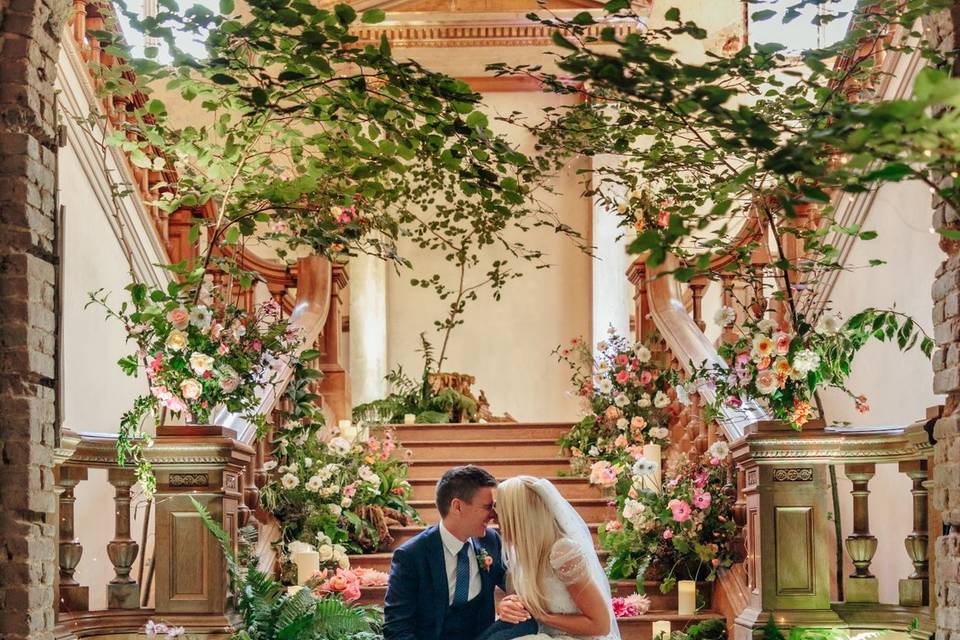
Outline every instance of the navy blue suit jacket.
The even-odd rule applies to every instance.
[[[434,525],[394,550],[385,600],[385,621],[383,631],[385,640],[439,640],[449,606],[449,593],[442,541],[438,526]],[[480,569],[482,587],[480,592],[482,617],[478,621],[478,632],[493,623],[495,617],[494,586],[504,589],[505,569],[501,560],[501,540],[496,531],[488,529],[483,537],[470,539],[476,553],[482,548],[494,561],[489,570]]]

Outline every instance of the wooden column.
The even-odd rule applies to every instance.
[[[139,609],[139,586],[134,579],[129,576],[139,551],[139,544],[130,537],[131,511],[131,487],[136,483],[135,472],[130,466],[125,468],[112,468],[108,470],[108,480],[115,488],[115,538],[107,545],[107,552],[116,574],[107,586],[107,595],[108,609]]]
[[[155,541],[156,592],[155,609],[158,617],[187,613],[203,616],[207,625],[228,625],[228,586],[225,557],[219,544],[206,529],[190,498],[195,499],[207,509],[214,520],[232,537],[234,551],[237,545],[238,511],[242,498],[244,468],[251,464],[254,454],[252,447],[236,441],[234,431],[218,426],[184,426],[158,428],[155,450],[181,451],[174,461],[156,460],[154,466],[157,479]]]
[[[55,469],[55,480],[59,493],[59,567],[60,571],[58,588],[59,594],[58,608],[60,612],[88,611],[89,607],[89,588],[80,585],[74,577],[75,570],[83,554],[83,547],[75,535],[75,515],[74,511],[75,499],[74,488],[82,481],[87,479],[88,473],[85,467],[66,467],[62,466]]]
[[[851,480],[853,487],[851,494],[853,501],[853,530],[844,543],[855,567],[854,573],[848,579],[845,591],[846,602],[878,603],[878,581],[870,572],[869,568],[878,544],[877,538],[871,534],[869,523],[869,494],[868,483],[875,474],[875,465],[871,463],[864,464],[848,464],[844,466],[845,475]]]
[[[341,350],[341,343],[343,306],[342,293],[348,283],[348,275],[344,265],[334,264],[332,268],[332,280],[330,298],[330,305],[319,346],[322,353],[320,369],[324,375],[319,384],[318,392],[323,396],[323,400],[331,409],[337,420],[350,419],[352,410],[349,373],[344,365]]]
[[[695,322],[702,332],[706,329],[706,323],[703,319],[702,314],[702,300],[706,286],[709,284],[709,280],[704,276],[698,276],[691,279],[689,283],[692,293],[692,314]]]
[[[899,462],[899,471],[907,475],[912,480],[913,520],[913,531],[905,539],[906,550],[915,569],[908,578],[899,580],[899,601],[902,606],[924,606],[929,604],[929,564],[928,547],[929,543],[928,526],[928,491],[924,485],[928,477],[927,460],[922,460]]]

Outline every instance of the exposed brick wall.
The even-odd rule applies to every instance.
[[[932,289],[935,339],[938,347],[933,359],[934,375],[934,392],[947,395],[943,418],[934,426],[936,438],[933,497],[934,506],[941,511],[944,524],[950,526],[949,533],[938,537],[935,549],[935,593],[937,604],[936,622],[938,640],[960,639],[960,410],[960,285],[960,243],[943,239],[940,244],[947,257],[937,272]],[[925,22],[924,27],[927,37],[946,50],[954,47],[960,13],[960,3],[956,3],[953,9]],[[933,225],[937,228],[960,228],[960,216],[942,202],[935,200]]]
[[[52,466],[55,441],[55,356],[57,325],[55,310],[55,108],[53,84],[61,30],[70,6],[66,0],[0,0],[0,219],[0,640],[52,639],[57,548]]]

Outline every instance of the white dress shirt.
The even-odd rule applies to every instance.
[[[444,551],[444,556],[449,595],[448,603],[452,605],[456,586],[457,555],[465,543],[469,546],[468,551],[470,574],[468,600],[473,600],[481,591],[482,583],[474,547],[469,538],[464,542],[447,530],[441,521],[439,525],[439,529]]]

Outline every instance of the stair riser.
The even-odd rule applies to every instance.
[[[579,482],[556,482],[555,484],[562,495],[567,499],[598,499],[602,496],[599,487],[593,486],[585,479]],[[437,479],[423,479],[410,482],[413,488],[413,500],[433,500],[435,496],[435,490]]]
[[[514,426],[490,425],[420,425],[412,427],[404,425],[400,425],[395,428],[398,440],[405,446],[421,441],[445,441],[475,440],[500,441],[515,440],[520,441],[544,439],[557,440],[571,429],[571,425],[518,425]]]
[[[508,460],[520,458],[550,458],[560,455],[560,447],[554,442],[528,443],[520,442],[514,443],[458,442],[454,441],[443,443],[410,443],[405,445],[413,452],[412,461],[463,459]]]
[[[583,505],[578,505],[577,510],[585,522],[604,522],[615,517],[616,513],[614,509],[604,502],[600,501],[599,504]],[[438,523],[440,519],[439,512],[435,505],[414,505],[424,522],[429,525]]]
[[[393,550],[419,533],[419,530],[407,531],[398,531],[391,528],[391,534],[395,540],[392,546]],[[591,531],[592,538],[595,546],[599,544],[596,531]],[[428,521],[428,524],[435,524],[435,522]]]
[[[561,460],[516,462],[497,460],[483,460],[476,463],[498,478],[505,478],[520,475],[530,475],[544,477],[552,477],[569,470],[569,462]],[[448,462],[438,461],[415,461],[408,466],[408,479],[425,479],[438,478],[452,465]]]

